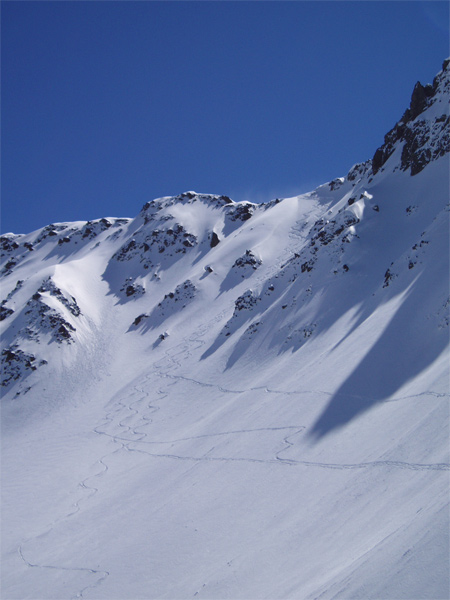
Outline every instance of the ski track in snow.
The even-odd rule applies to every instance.
[[[133,436],[140,436],[139,439],[120,438],[106,432],[98,432],[118,440],[126,441],[125,447],[129,451],[137,451],[145,453],[154,458],[163,458],[176,460],[197,461],[244,462],[313,467],[333,469],[359,469],[373,467],[390,467],[415,470],[450,470],[450,465],[446,463],[425,464],[391,460],[344,464],[301,461],[279,457],[281,453],[285,452],[295,444],[288,440],[306,429],[304,425],[298,425],[229,431],[177,439],[173,440],[155,441],[146,440],[147,434],[136,430],[143,425],[133,428],[128,427],[128,431],[132,431]],[[283,448],[277,452],[273,459],[261,459],[245,457],[220,457],[202,456],[198,457],[172,454],[153,453],[143,449],[141,445],[146,444],[170,444],[202,438],[223,436],[268,431],[286,431],[292,431],[282,439]],[[181,375],[177,375],[169,372],[181,367],[181,360],[189,358],[192,351],[206,344],[201,338],[209,329],[212,323],[200,325],[197,330],[175,347],[165,351],[165,359],[159,360],[153,364],[154,371],[145,377],[144,384],[152,375],[156,375],[163,379],[169,379],[173,381],[185,381],[204,388],[214,389],[222,393],[239,395],[247,392],[260,390],[266,393],[285,395],[324,395],[330,397],[332,393],[319,390],[304,390],[294,391],[274,390],[264,386],[259,386],[246,389],[231,389],[215,384],[201,381]],[[436,398],[448,397],[449,394],[430,391],[418,394],[402,396],[388,399],[384,402],[394,402],[419,397],[432,396]],[[150,424],[151,420],[142,415],[141,419],[147,421],[144,425]],[[140,448],[129,448],[130,443],[138,444]],[[215,323],[223,317],[223,313],[214,318]],[[139,401],[135,401],[128,406],[129,410],[136,412],[131,406]],[[149,405],[153,412],[160,408]],[[362,396],[352,395],[353,398],[366,399]],[[160,391],[158,392],[167,396],[168,392]],[[145,393],[147,398],[148,393],[141,389],[141,393]],[[118,425],[122,426],[123,420]]]
[[[302,461],[280,457],[280,454],[290,449],[295,444],[288,440],[306,429],[303,425],[236,430],[162,441],[151,441],[147,439],[147,434],[136,429],[150,424],[151,420],[142,414],[141,419],[148,422],[133,428],[123,425],[124,418],[118,425],[125,428],[135,436],[141,436],[133,439],[121,437],[96,429],[96,432],[127,443],[122,446],[128,451],[144,453],[154,458],[162,458],[176,460],[194,461],[243,462],[337,469],[360,469],[374,467],[389,467],[414,470],[450,470],[450,465],[446,463],[427,464],[388,460],[357,463],[330,463],[306,461]],[[246,457],[228,457],[192,456],[162,453],[154,453],[144,449],[141,445],[170,444],[197,439],[267,431],[286,431],[292,431],[282,439],[283,448],[275,454],[274,459],[262,459]],[[195,333],[172,349],[165,351],[167,363],[162,365],[161,360],[153,364],[155,370],[145,378],[144,382],[153,375],[176,382],[185,381],[206,388],[214,389],[222,393],[239,395],[251,391],[263,391],[267,393],[286,395],[299,395],[310,394],[332,396],[332,393],[319,390],[307,390],[293,391],[273,390],[265,386],[259,386],[246,389],[229,389],[216,384],[204,382],[181,375],[176,375],[169,372],[181,366],[180,358],[188,358],[191,354],[190,350],[193,343],[197,343],[196,349],[205,343],[200,338],[209,328],[210,324],[201,326]],[[414,395],[403,396],[386,400],[386,402],[399,401],[423,396],[448,397],[448,394],[429,391]],[[136,413],[136,409],[131,406],[140,400],[131,403],[127,408]],[[130,443],[138,444],[140,448],[129,448]],[[148,405],[154,411],[160,408]],[[353,397],[363,399],[363,396],[354,395]],[[169,394],[160,390],[160,394],[164,393],[164,397]],[[150,395],[141,388],[141,393]],[[120,405],[125,406],[121,400]]]
[[[18,572],[19,577],[21,575],[21,570],[34,569],[34,575],[38,569],[46,570],[41,573],[60,571],[59,575],[65,574],[64,582],[62,580],[58,583],[63,587],[61,595],[67,600],[83,599],[88,595],[91,597],[98,593],[98,589],[107,579],[110,574],[116,575],[109,564],[105,564],[108,554],[95,555],[93,548],[83,556],[81,541],[78,538],[69,540],[75,545],[69,551],[66,539],[77,524],[80,532],[85,533],[90,525],[90,510],[99,510],[103,497],[109,498],[115,488],[110,484],[116,484],[115,473],[118,470],[122,475],[129,462],[123,459],[132,457],[124,453],[136,452],[146,456],[139,457],[140,461],[146,466],[150,460],[184,461],[193,463],[193,467],[200,463],[227,462],[234,475],[239,463],[249,465],[245,474],[251,473],[258,468],[263,470],[258,476],[275,473],[271,468],[325,469],[345,471],[378,469],[382,475],[387,487],[390,481],[394,481],[395,478],[389,479],[388,473],[397,470],[445,472],[450,470],[450,464],[444,462],[425,464],[419,462],[407,462],[394,458],[403,455],[399,453],[404,451],[401,445],[396,446],[393,444],[383,448],[385,454],[380,454],[380,441],[372,446],[373,454],[369,454],[370,448],[365,450],[365,454],[360,458],[393,456],[394,460],[367,460],[362,462],[350,462],[358,457],[350,450],[345,451],[348,446],[342,446],[341,459],[350,461],[341,463],[337,462],[326,462],[327,458],[333,458],[333,446],[321,446],[322,455],[311,455],[322,461],[301,460],[303,457],[311,457],[306,451],[302,456],[304,433],[310,428],[309,415],[308,415],[308,423],[293,424],[289,416],[292,418],[294,411],[289,412],[290,405],[297,404],[297,399],[302,401],[298,403],[310,409],[313,403],[319,405],[333,399],[349,399],[370,404],[375,402],[380,405],[394,402],[410,402],[413,408],[420,404],[426,410],[429,406],[433,409],[437,400],[448,399],[450,394],[431,390],[418,392],[426,385],[439,385],[422,383],[431,379],[411,379],[405,376],[413,373],[416,364],[419,367],[413,376],[422,372],[424,363],[428,366],[426,361],[418,361],[415,363],[413,360],[410,368],[397,378],[393,377],[392,387],[380,388],[380,396],[383,389],[398,391],[399,389],[408,389],[407,384],[415,387],[408,388],[419,393],[395,396],[395,392],[392,392],[392,397],[376,397],[375,388],[366,387],[374,397],[352,393],[357,388],[347,385],[350,393],[313,389],[296,389],[293,387],[289,391],[260,384],[265,381],[261,372],[256,374],[260,376],[251,380],[236,381],[226,372],[223,378],[217,377],[224,385],[215,382],[213,371],[201,370],[205,374],[197,375],[197,366],[200,368],[199,353],[204,351],[206,345],[205,339],[209,339],[208,332],[217,332],[226,322],[230,322],[235,309],[239,304],[231,299],[234,292],[222,297],[219,310],[221,311],[208,321],[198,324],[190,334],[182,333],[187,320],[170,340],[162,343],[154,341],[153,348],[159,347],[155,354],[159,353],[153,364],[150,362],[145,375],[138,377],[132,382],[130,380],[122,382],[127,386],[122,388],[123,392],[112,394],[105,400],[105,404],[98,420],[93,421],[74,438],[81,444],[87,434],[93,444],[88,446],[89,456],[86,469],[84,466],[78,477],[82,480],[75,479],[71,490],[66,490],[72,493],[67,501],[60,501],[61,505],[56,505],[58,512],[48,517],[49,521],[40,529],[41,533],[21,540],[18,546],[16,560],[21,567]],[[338,180],[329,183],[329,189],[324,184],[309,194],[301,194],[288,200],[285,205],[287,212],[283,213],[283,209],[264,217],[264,212],[256,211],[254,220],[243,227],[243,221],[250,217],[252,212],[241,215],[242,221],[239,219],[233,224],[224,220],[222,231],[224,241],[227,236],[234,239],[248,231],[248,251],[255,250],[257,254],[261,249],[262,262],[261,267],[252,272],[251,269],[246,270],[245,279],[236,278],[239,283],[234,283],[230,288],[225,285],[218,289],[228,291],[237,286],[241,291],[252,287],[255,293],[260,295],[260,300],[265,292],[268,294],[268,288],[266,287],[271,279],[271,283],[275,283],[275,280],[282,284],[273,286],[278,289],[271,304],[268,301],[266,305],[274,306],[281,299],[285,289],[289,291],[282,279],[293,283],[299,271],[297,263],[311,259],[313,264],[319,256],[323,256],[323,263],[327,269],[332,265],[341,264],[341,251],[344,252],[344,247],[337,244],[338,228],[346,221],[337,215],[348,209],[355,217],[367,214],[373,217],[372,209],[381,214],[376,218],[380,224],[377,226],[386,229],[378,234],[375,225],[370,225],[371,219],[369,218],[361,226],[361,236],[367,232],[366,242],[361,241],[361,257],[371,259],[372,245],[374,242],[373,250],[376,251],[376,259],[366,275],[380,277],[380,289],[381,289],[382,274],[385,272],[385,284],[383,288],[387,287],[391,281],[393,286],[389,291],[393,300],[401,290],[409,290],[410,288],[404,288],[407,274],[416,264],[423,264],[424,274],[431,263],[422,262],[419,248],[422,248],[422,244],[429,244],[431,248],[434,242],[440,243],[441,229],[433,229],[428,217],[440,220],[442,212],[436,213],[436,217],[430,211],[442,205],[439,197],[443,190],[445,195],[448,173],[443,184],[437,175],[443,172],[436,169],[433,176],[433,167],[430,167],[430,179],[419,171],[413,172],[413,164],[407,164],[409,175],[398,173],[389,185],[390,170],[393,167],[392,174],[399,169],[404,170],[404,149],[414,156],[414,160],[419,160],[418,166],[422,169],[429,163],[425,161],[425,165],[421,161],[424,156],[420,152],[444,152],[444,154],[449,150],[445,144],[445,138],[442,136],[443,144],[439,148],[430,142],[420,147],[419,138],[426,134],[428,128],[430,132],[442,132],[444,137],[444,129],[436,128],[436,123],[445,123],[438,112],[438,103],[428,103],[428,99],[422,112],[413,117],[412,112],[416,112],[417,106],[413,107],[414,94],[422,88],[415,88],[409,110],[412,121],[402,121],[406,128],[423,112],[425,114],[424,120],[416,123],[425,123],[417,129],[407,129],[413,137],[413,144],[418,143],[419,153],[413,152],[410,142],[403,135],[399,137],[394,129],[386,134],[385,140],[390,136],[390,140],[376,151],[371,166],[372,172],[368,171],[368,162],[354,166],[351,171],[354,175],[350,178],[350,171],[346,179],[346,186],[337,194],[333,193],[340,188],[331,184],[336,183]],[[390,521],[389,530],[384,530],[383,535],[389,531],[388,535],[375,542],[374,533],[377,531],[376,527],[372,531],[366,532],[363,540],[364,546],[360,543],[358,551],[351,548],[345,561],[342,561],[337,566],[332,564],[332,561],[325,561],[325,566],[330,565],[330,573],[325,573],[325,581],[320,582],[316,564],[312,570],[313,563],[305,565],[308,578],[306,581],[306,589],[310,589],[313,583],[315,591],[314,594],[317,600],[327,595],[333,598],[355,595],[355,590],[369,589],[368,586],[373,578],[371,571],[367,579],[364,567],[374,556],[374,549],[384,552],[384,541],[397,533],[403,527],[393,519],[397,519],[396,512],[386,514]],[[122,227],[114,233],[109,233],[99,239],[120,244],[120,250],[118,245],[115,253],[108,260],[107,269],[102,274],[105,284],[109,283],[112,294],[114,277],[110,281],[108,273],[122,277],[123,269],[126,267],[125,263],[119,268],[113,260],[130,261],[130,275],[136,276],[133,266],[137,253],[147,246],[127,237],[131,233],[133,236],[137,231],[139,235],[148,233],[143,227],[154,220],[148,232],[156,235],[157,240],[164,234],[167,238],[170,230],[166,228],[171,224],[163,225],[166,220],[181,221],[176,224],[177,232],[186,231],[185,235],[191,235],[184,229],[184,207],[178,216],[178,209],[169,208],[178,200],[187,196],[190,201],[192,199],[189,194],[182,195],[167,202],[160,201],[157,211],[163,209],[160,218],[156,216],[157,212],[150,209],[148,216],[145,212],[151,203],[146,204],[143,211],[136,220],[123,220],[113,224],[120,225],[127,223],[123,231]],[[378,341],[383,340],[383,344],[391,339],[393,328],[397,327],[400,334],[403,326],[411,329],[407,302],[399,305],[403,310],[395,309],[397,312],[386,304],[386,316],[392,311],[392,320]],[[406,568],[393,553],[397,547],[394,545],[390,555],[388,552],[385,559],[391,560],[391,571],[387,570],[386,582],[391,577],[401,582],[401,578],[412,574],[416,563],[413,562]],[[67,274],[59,271],[59,263],[63,263],[72,254],[72,250],[59,250],[57,246],[47,255],[49,259],[52,255],[57,257],[54,270],[58,280],[60,276],[62,283],[66,278],[71,279],[71,276],[78,270],[78,266],[73,273],[69,267]],[[20,251],[28,246],[28,250],[33,250],[33,244],[36,242],[36,247],[50,235],[65,231],[67,224],[51,225],[42,229],[38,239],[34,236],[33,244],[25,243]],[[77,224],[75,228],[69,228],[66,232],[70,238],[58,238],[57,244],[71,240],[73,232],[89,234],[88,240],[92,250],[101,244],[101,241],[89,242],[91,231],[86,228],[92,224],[86,223],[82,230]],[[430,542],[423,536],[423,528],[405,536],[405,541],[416,538],[419,533],[422,537],[417,544],[417,555],[428,552]],[[239,337],[247,324],[256,324],[256,313],[246,312],[244,321],[233,321],[239,325],[239,328],[234,330],[234,340]],[[222,403],[226,418],[219,421],[213,413],[208,415],[207,410],[201,413],[198,407],[208,406],[209,401],[214,409]],[[198,248],[198,256],[189,268],[193,279],[204,279],[199,275],[199,260],[206,256],[207,246],[205,246],[205,253]],[[183,250],[181,239],[178,241],[179,249],[171,248],[169,255],[172,258],[167,260],[164,268],[157,267],[154,276],[159,276],[160,269],[162,271],[176,263],[178,258],[173,258],[180,249]],[[438,314],[427,315],[427,319],[440,318],[439,329],[448,317],[443,312],[448,307],[448,299],[444,305],[441,297]],[[210,227],[209,213],[221,206],[221,202],[203,213],[203,209],[199,212],[204,221],[209,223],[208,235],[213,231],[220,242],[216,229]],[[426,573],[427,562],[418,563],[422,567],[423,573],[418,574],[426,584],[433,584],[434,575]],[[448,105],[448,78],[444,94],[444,79],[440,80],[439,103],[444,100],[446,106]],[[339,318],[348,313],[340,311],[341,308],[346,310],[355,307],[354,298],[338,307],[336,314]],[[98,343],[103,345],[101,355],[113,357],[112,352],[109,354],[107,337],[98,336]],[[268,564],[269,555],[261,554],[261,558],[257,557],[251,566],[253,569],[258,563],[264,567]],[[425,440],[430,430],[432,435],[432,426],[439,426],[438,415],[433,415],[433,421],[430,420],[429,429],[421,432]],[[344,354],[331,363],[339,367],[341,364],[352,367],[352,362],[347,362],[347,357]],[[361,349],[369,350],[363,343],[354,350],[354,356],[350,358],[356,362],[360,360]],[[242,404],[244,408],[243,421],[236,421],[235,406]],[[242,239],[230,243],[231,252],[234,252],[233,248],[244,248],[245,233]],[[210,346],[211,352],[215,352],[222,345],[224,339],[227,344],[226,338],[216,338],[217,343]],[[16,265],[15,259],[5,265],[6,276],[13,272]],[[278,382],[273,385],[283,387],[289,384],[282,378],[283,372],[278,373],[280,376],[272,380]],[[395,241],[392,245],[388,244],[380,251],[379,240],[393,238]],[[14,241],[15,237],[6,243],[6,248],[17,250],[21,246]],[[352,258],[358,258],[357,248],[348,253],[350,270],[352,270]],[[408,457],[413,459],[420,455],[421,442],[412,446],[415,450],[410,450],[416,454]],[[383,364],[379,356],[381,354],[380,346],[374,346],[376,350],[374,364]],[[324,287],[323,300],[333,300],[331,285],[328,292]],[[233,386],[245,385],[246,381],[252,381],[258,385],[237,390]],[[384,162],[375,169],[374,166],[378,161],[374,160],[379,152],[382,152]],[[11,299],[13,293],[17,292],[24,281],[22,279],[19,287],[19,280],[5,301]],[[138,280],[136,277],[132,286],[133,293],[141,289],[145,291],[142,285],[136,283]],[[205,594],[206,583],[201,587],[197,584],[197,590],[193,595]],[[29,255],[16,253],[21,262],[20,267],[30,261],[23,257]],[[340,484],[349,483],[345,478],[346,474],[336,474]],[[432,269],[429,280],[424,280],[432,283],[441,271],[436,271],[436,275]],[[278,566],[282,569],[289,569],[289,562],[281,560]],[[291,551],[291,548],[286,542],[289,541],[289,537],[282,540],[284,543],[281,548]],[[176,240],[164,239],[165,247],[173,246]],[[311,312],[313,308],[321,309],[320,294],[314,306],[311,305]],[[292,305],[302,297],[299,292],[292,297]],[[362,305],[359,312],[354,314],[358,317],[365,318],[364,310]],[[423,207],[428,207],[421,218],[422,200],[418,198],[424,194]],[[184,405],[184,397],[193,400],[192,406]],[[298,593],[299,585],[296,581],[291,593]],[[244,560],[248,562],[254,554],[243,554]],[[322,384],[323,379],[317,379],[318,385],[333,387],[332,384]],[[54,444],[47,447],[52,451],[52,458],[57,447]],[[318,280],[313,275],[305,275],[313,283]],[[192,467],[180,468],[180,471],[185,475]],[[189,223],[191,218],[196,218],[197,208],[186,221]],[[417,294],[422,293],[425,285],[417,286]],[[163,315],[162,323],[176,312]],[[420,476],[416,483],[416,491],[423,482]],[[30,267],[22,272],[34,277]],[[319,541],[324,543],[328,541],[330,532]],[[174,277],[183,272],[181,268],[173,271]],[[416,202],[417,195],[417,204],[406,207],[406,201]],[[157,435],[163,435],[171,439],[157,440]],[[104,230],[98,225],[98,230],[93,231],[95,236]],[[118,303],[123,304],[124,297],[117,296]],[[212,418],[202,422],[198,418],[207,416]],[[50,577],[46,577],[45,585],[51,585]],[[358,268],[367,263],[355,261]],[[381,171],[373,186],[370,182]],[[337,524],[341,526],[347,523],[347,518]],[[72,458],[71,450],[67,451],[67,459]],[[418,175],[417,179],[408,179],[409,175]],[[214,285],[208,286],[208,293],[214,290]],[[99,362],[102,366],[108,362],[106,358]],[[383,425],[379,423],[376,427],[383,432]],[[282,406],[282,411],[268,410]],[[171,423],[164,429],[164,419]],[[139,467],[138,460],[132,462],[134,467]],[[58,289],[56,294],[58,301],[61,298],[57,295],[63,293]],[[339,301],[340,288],[337,287],[337,300]],[[420,340],[420,337],[412,336],[414,342]],[[154,228],[159,225],[163,228],[160,232]],[[374,356],[365,353],[365,360]],[[311,479],[316,479],[317,472],[313,472]],[[374,198],[377,204],[372,204],[368,200]],[[395,280],[397,278],[398,290],[395,292]],[[408,474],[408,481],[414,478],[413,474]],[[276,570],[277,564],[273,563],[270,568]],[[260,230],[264,232],[264,238],[258,235]],[[80,339],[82,339],[83,329],[80,327]],[[341,502],[348,500],[345,496],[340,498]],[[408,218],[408,225],[406,226],[403,218]],[[341,237],[342,243],[350,240]],[[318,234],[322,228],[323,239]],[[221,256],[226,256],[226,246]],[[304,289],[305,295],[308,289],[309,296],[311,288]],[[218,360],[221,361],[223,358],[219,352]],[[405,234],[397,235],[399,231],[405,231]],[[288,323],[288,328],[294,327],[294,320],[292,325]],[[397,581],[395,581],[392,589],[396,589]],[[373,190],[375,197],[367,192]],[[354,329],[348,330],[346,338]],[[243,356],[238,351],[234,356]],[[399,151],[402,150],[401,165]],[[79,293],[89,295],[81,289]],[[16,315],[17,323],[22,319]],[[419,240],[416,236],[423,231]],[[348,265],[340,265],[349,270]],[[430,348],[430,358],[434,354]],[[226,365],[234,365],[233,360]],[[189,375],[199,376],[199,380]],[[54,595],[61,590],[53,590]],[[121,292],[125,291],[125,286],[121,288]],[[161,417],[161,426],[157,417]],[[110,571],[99,567],[108,567]],[[112,222],[105,222],[110,227]],[[126,281],[134,280],[131,276]],[[205,486],[209,485],[206,477]],[[382,589],[389,589],[389,584]],[[176,574],[178,569],[170,572]],[[266,393],[272,395],[271,397],[265,396]],[[436,478],[441,479],[439,472]],[[290,574],[287,571],[288,583]],[[418,104],[416,96],[414,104]],[[429,160],[437,160],[437,156]],[[6,307],[7,313],[12,311]],[[29,341],[33,341],[31,333]],[[405,346],[409,338],[405,338]],[[389,264],[392,268],[385,269]],[[360,292],[365,291],[364,285]],[[426,116],[429,107],[431,111]],[[214,425],[204,425],[213,422]],[[83,260],[84,254],[79,255]],[[285,472],[276,471],[283,475]],[[317,554],[320,562],[321,555]],[[413,161],[412,156],[407,159]],[[417,185],[410,182],[417,181]],[[356,205],[350,209],[346,207]],[[390,253],[396,251],[392,257]],[[435,246],[442,249],[444,246]],[[220,269],[217,270],[217,274],[220,274]],[[307,546],[305,551],[310,552]],[[95,569],[88,566],[90,563]],[[142,280],[148,275],[144,274]],[[91,319],[87,313],[86,318]],[[257,412],[259,421],[255,416]],[[348,185],[353,180],[352,186]],[[201,240],[200,234],[197,241]],[[352,292],[352,287],[347,291]],[[50,305],[45,310],[52,308]],[[386,337],[387,330],[390,334]],[[107,582],[112,584],[112,579]],[[423,220],[423,228],[420,220]],[[72,287],[72,281],[68,288]],[[260,306],[264,306],[265,300]],[[200,310],[194,316],[200,314]],[[96,408],[102,409],[102,405]],[[194,406],[194,410],[188,411]],[[399,497],[393,495],[393,499]],[[280,571],[280,577],[284,574]],[[69,578],[69,572],[73,577]],[[357,521],[354,525],[359,526]],[[437,558],[439,549],[436,551]],[[302,257],[298,262],[296,259]],[[361,329],[363,335],[365,330]],[[358,270],[355,277],[358,277]],[[358,284],[355,288],[358,291]],[[358,299],[358,292],[355,298]],[[327,476],[324,479],[331,479]],[[222,561],[225,556],[222,554]],[[227,563],[230,566],[232,561]],[[393,144],[391,149],[389,144]],[[385,298],[385,303],[389,301]],[[222,327],[221,335],[224,331]],[[181,409],[177,410],[181,404]],[[321,516],[323,512],[317,514]],[[317,558],[312,554],[312,558]],[[239,582],[235,582],[237,587]],[[351,193],[354,197],[350,198]],[[386,171],[384,175],[381,172]],[[325,246],[331,244],[325,249]],[[420,275],[414,281],[418,280]],[[39,477],[41,473],[36,474]],[[361,520],[364,525],[364,519]],[[403,556],[406,556],[409,550]]]
[[[151,393],[145,389],[147,381],[156,375],[162,380],[170,381],[167,386],[174,385],[178,382],[187,382],[204,388],[216,390],[221,393],[237,395],[257,391],[284,396],[317,395],[332,397],[333,393],[321,390],[301,390],[289,391],[273,389],[263,385],[246,389],[231,389],[215,384],[172,373],[181,367],[182,361],[192,356],[192,352],[206,344],[202,339],[213,323],[207,323],[202,325],[188,337],[171,349],[165,351],[165,357],[155,362],[153,367],[140,384],[134,386],[132,393],[118,401],[113,409],[107,412],[102,423],[93,429],[94,433],[108,438],[118,445],[116,449],[105,454],[92,464],[98,464],[100,468],[98,472],[83,479],[77,486],[84,491],[89,491],[89,496],[84,495],[72,505],[73,510],[49,525],[46,532],[52,531],[57,525],[74,516],[81,510],[80,504],[89,500],[97,493],[99,488],[93,485],[94,481],[107,475],[109,469],[106,461],[110,457],[123,451],[140,453],[156,459],[197,462],[208,462],[245,463],[339,470],[349,470],[373,468],[392,468],[419,471],[450,471],[450,464],[444,463],[424,464],[390,460],[383,460],[355,463],[331,463],[296,460],[280,456],[295,445],[292,439],[306,429],[304,425],[295,425],[226,431],[161,441],[152,441],[142,428],[147,428],[153,421],[152,415],[161,409],[159,405],[147,401]],[[193,456],[178,454],[152,452],[145,446],[154,445],[173,444],[192,440],[277,431],[287,433],[280,441],[282,448],[269,459],[246,457],[208,456],[216,447],[211,448],[202,456]],[[82,588],[71,600],[83,598],[85,592],[96,588],[102,584],[110,574],[108,570],[100,570],[87,567],[67,567],[59,565],[48,565],[31,562],[25,557],[23,547],[38,536],[24,540],[18,548],[18,553],[22,561],[30,568],[36,568],[89,573],[96,576],[95,582]],[[383,402],[395,402],[422,397],[432,397],[436,398],[449,397],[449,394],[430,391],[417,394],[401,396],[387,399]],[[214,323],[221,321],[229,311],[224,310],[213,319]],[[161,400],[169,395],[169,390],[159,389],[157,393]],[[106,430],[113,426],[119,427],[121,433],[110,433]],[[367,399],[362,396],[352,395],[354,399]],[[130,400],[137,395],[138,399]]]
[[[45,533],[49,533],[58,525],[77,514],[81,510],[80,504],[90,499],[98,492],[98,488],[86,482],[106,475],[109,469],[105,461],[109,457],[127,448],[120,440],[119,436],[108,436],[121,445],[113,451],[105,454],[94,463],[100,465],[100,470],[96,473],[85,478],[77,486],[90,492],[88,496],[84,496],[79,499],[73,504],[74,510],[56,520],[47,526]],[[57,565],[49,565],[33,563],[26,559],[23,552],[23,546],[28,542],[39,537],[39,535],[23,541],[18,548],[18,553],[23,562],[29,567],[36,568],[83,572],[100,575],[95,582],[82,588],[72,599],[82,598],[86,590],[93,589],[99,586],[109,575],[109,571],[94,569],[87,567],[68,567]],[[136,415],[140,413],[131,406],[136,402],[140,402],[142,398],[127,405],[120,401],[118,404],[122,407],[106,414],[105,418],[108,424],[114,421],[113,415],[124,408],[129,410]],[[132,428],[122,423],[129,417],[127,416],[117,424],[128,431]],[[93,431],[98,434],[109,435],[96,429],[95,427]],[[152,421],[147,415],[142,418],[150,423]],[[158,407],[149,406],[146,408],[158,410]],[[148,392],[143,392],[144,398],[148,396]],[[141,392],[136,386],[134,392]]]
[[[161,359],[153,364],[155,370],[154,373],[163,378],[169,378],[175,380],[186,381],[205,388],[212,388],[227,394],[242,394],[254,391],[263,391],[270,394],[291,395],[309,395],[313,394],[331,397],[336,395],[335,393],[319,390],[301,390],[291,391],[271,389],[266,386],[258,386],[245,389],[231,389],[215,384],[201,381],[181,375],[176,375],[168,372],[181,367],[181,361],[175,357],[180,357],[184,360],[192,356],[192,352],[205,345],[205,342],[201,339],[213,324],[222,320],[222,318],[231,311],[224,310],[208,323],[202,325],[187,338],[172,348],[165,351],[165,358]],[[418,394],[408,395],[385,399],[382,403],[389,403],[421,397],[432,396],[436,398],[450,397],[450,394],[431,391],[426,391]],[[366,396],[346,393],[345,397],[364,400],[373,400]],[[261,279],[262,281],[267,279],[267,273]],[[160,364],[166,360],[168,364]],[[197,344],[193,349],[192,346],[195,343]]]
[[[34,564],[28,561],[23,554],[22,546],[19,546],[18,551],[21,558],[26,565],[31,568],[50,569],[68,571],[78,571],[90,573],[96,575],[101,574],[100,578],[97,579],[95,583],[87,586],[82,589],[77,595],[72,597],[72,599],[78,598],[82,598],[84,592],[88,589],[92,589],[96,587],[102,583],[109,575],[108,571],[97,570],[88,568],[78,567],[66,567],[50,565],[44,565]]]
[[[139,393],[139,398],[128,403],[126,398],[122,398],[113,409],[107,413],[103,424],[94,428],[93,433],[112,439],[119,447],[105,454],[94,463],[100,465],[100,471],[85,478],[78,485],[81,489],[90,491],[89,495],[79,499],[73,504],[74,510],[50,524],[47,533],[53,530],[55,526],[72,517],[81,510],[80,504],[92,498],[98,491],[97,487],[87,482],[106,476],[109,469],[105,460],[122,451],[143,453],[152,458],[196,462],[256,463],[260,464],[340,470],[376,468],[393,468],[415,470],[435,470],[446,471],[450,470],[450,465],[446,463],[425,464],[388,460],[384,460],[356,463],[331,463],[295,460],[279,456],[294,446],[294,442],[290,440],[305,430],[305,426],[300,425],[234,430],[162,441],[152,441],[147,439],[148,433],[139,430],[150,425],[154,419],[150,416],[161,409],[153,403],[145,403],[151,392],[144,390],[145,382],[156,373],[152,371],[144,380],[140,386],[136,385],[127,400]],[[191,456],[163,453],[155,453],[145,449],[142,445],[161,444],[171,444],[192,440],[245,434],[266,431],[290,432],[281,439],[282,447],[276,452],[273,459],[263,459],[247,457],[212,457],[207,454],[214,450],[214,445],[204,456]],[[89,573],[96,576],[95,582],[83,587],[72,599],[83,598],[86,591],[95,589],[103,583],[109,575],[109,571],[94,569],[87,567],[67,567],[59,565],[49,565],[32,562],[25,557],[23,547],[26,543],[40,536],[36,536],[24,541],[18,548],[18,553],[22,561],[30,568],[48,569]],[[261,390],[267,393],[282,394],[310,394],[315,393],[332,395],[326,392],[299,391],[289,392],[274,390],[262,386],[248,390],[230,390],[218,385],[203,382],[182,376],[170,375],[166,372],[156,371],[158,376],[176,381],[187,381],[203,387],[216,389],[222,393],[233,394],[241,394],[247,391]],[[394,401],[429,395],[443,397],[449,395],[433,392],[425,392],[415,395],[405,396],[389,400]],[[123,430],[123,434],[111,434],[101,429],[115,423]],[[168,391],[157,390],[162,399],[168,396]],[[135,407],[140,404],[145,404],[145,414]],[[135,426],[126,422],[137,418],[138,422]],[[129,414],[117,421],[124,411],[129,411]],[[131,443],[139,446],[131,449]]]

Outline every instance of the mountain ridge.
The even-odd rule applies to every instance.
[[[261,204],[235,202],[226,196],[188,192],[147,202],[134,219],[105,217],[94,221],[52,224],[27,234],[1,236],[2,415],[5,513],[9,519],[4,538],[4,592],[11,598],[276,598],[444,598],[448,592],[448,329],[449,323],[448,242],[449,60],[430,86],[415,86],[408,111],[387,135],[372,159],[353,166],[348,173],[305,194]]]

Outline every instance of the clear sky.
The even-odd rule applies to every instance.
[[[52,222],[92,219],[109,216],[135,216],[146,201],[164,195],[173,195],[189,190],[230,195],[234,200],[260,201],[301,193],[335,177],[345,175],[353,164],[370,158],[408,105],[415,82],[430,83],[449,53],[449,3],[444,2],[335,1],[217,2],[1,1],[2,31],[2,137],[2,231],[28,232]]]

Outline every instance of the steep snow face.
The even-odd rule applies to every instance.
[[[2,341],[3,595],[9,598],[359,598],[443,598],[449,596],[448,471],[449,284],[448,122],[449,62],[430,86],[416,85],[409,108],[371,160],[354,166],[348,174],[305,194],[264,204],[236,203],[227,197],[189,192],[148,202],[136,218],[53,224],[27,235],[7,234],[1,238],[2,299],[0,309]]]

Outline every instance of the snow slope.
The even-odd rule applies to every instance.
[[[136,218],[54,224],[26,235],[8,234],[1,239],[2,306],[2,599],[299,598],[442,599],[449,597],[449,465],[448,447],[449,238],[448,234],[449,64],[447,60],[431,86],[416,86],[408,109],[371,160],[309,193],[264,204],[236,203],[226,197],[192,192],[148,202]]]

